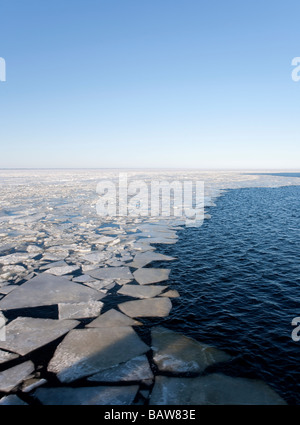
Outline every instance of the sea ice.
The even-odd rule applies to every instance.
[[[59,315],[59,319],[76,319],[91,318],[99,316],[102,308],[104,304],[100,301],[88,301],[90,302],[74,303],[59,303],[58,306]]]
[[[146,299],[135,301],[130,301],[117,305],[122,312],[130,317],[164,317],[168,316],[172,307],[172,304],[169,298],[165,298],[159,297],[161,298],[154,298]]]
[[[87,325],[87,327],[104,327],[111,328],[109,327],[137,326],[141,325],[141,323],[135,320],[134,320],[123,314],[114,309],[109,309],[106,313],[102,314],[96,319]]]
[[[181,334],[162,327],[154,327],[151,332],[152,339],[153,359],[159,370],[166,372],[195,372],[199,373],[204,371],[209,366],[215,363],[228,361],[230,357],[227,353],[205,344],[199,342],[191,338],[185,336]]]
[[[80,270],[80,267],[79,267],[75,265],[65,265],[67,266],[56,267],[52,267],[45,271],[47,272],[44,273],[48,273],[57,276],[61,276],[75,272]]]
[[[2,350],[0,350],[0,364],[7,362],[11,360],[13,360],[19,357],[17,354],[10,353]]]
[[[170,290],[166,292],[160,295],[160,296],[165,297],[172,298],[176,298],[180,297],[180,295],[177,290]]]
[[[25,380],[22,386],[22,392],[27,393],[28,393],[37,388],[47,383],[47,380],[43,378],[41,379],[34,378],[30,378]]]
[[[50,388],[38,388],[34,394],[37,399],[44,405],[131,405],[139,388],[139,387],[135,385],[133,386],[122,386],[118,387],[114,386],[85,387],[75,388],[68,387]]]
[[[6,396],[0,399],[0,405],[28,405],[27,403],[20,399],[17,395],[12,394],[7,396]]]
[[[92,300],[99,300],[104,297],[97,291],[80,284],[72,282],[67,279],[44,273],[37,276],[21,285],[20,287],[7,295],[0,302],[0,309],[5,310],[50,305],[67,302],[86,302]]]
[[[168,287],[166,286],[161,286],[147,285],[143,286],[139,285],[124,285],[118,292],[119,294],[124,295],[131,296],[131,297],[144,299],[145,298],[151,298],[155,297],[160,294]]]
[[[4,287],[1,287],[0,290],[0,294],[7,295],[7,294],[20,287],[17,285],[8,285]]]
[[[129,267],[105,267],[90,271],[87,273],[92,277],[98,279],[110,279],[114,280],[125,279],[133,279],[133,277],[130,271]]]
[[[154,261],[172,261],[176,258],[157,253],[150,251],[146,251],[148,252],[140,253],[136,254],[132,263],[128,264],[128,266],[136,268],[141,268]]]
[[[30,361],[26,362],[8,369],[0,373],[0,392],[9,392],[30,375],[34,370],[34,364]]]
[[[134,278],[139,284],[143,285],[161,282],[162,281],[168,280],[170,272],[170,270],[168,269],[146,268],[142,268],[137,270],[133,273]]]
[[[245,378],[230,377],[222,374],[210,374],[202,377],[192,378],[173,378],[162,376],[157,376],[155,380],[155,384],[150,401],[150,405],[283,405],[287,403],[272,389],[262,381],[253,380]]]
[[[0,348],[19,354],[23,356],[57,339],[68,332],[79,324],[79,322],[72,320],[39,319],[26,317],[20,317],[10,322],[6,327],[6,341],[0,341]]]
[[[134,381],[153,380],[154,377],[147,358],[145,355],[143,355],[132,359],[125,363],[117,365],[111,368],[107,369],[92,376],[88,378],[88,381],[95,382],[119,382],[123,381],[127,382]]]
[[[48,371],[56,373],[58,378],[62,382],[71,382],[83,377],[88,376],[109,368],[117,364],[125,362],[149,350],[149,347],[145,344],[140,339],[131,327],[115,327],[111,328],[94,328],[74,330],[69,333],[57,348],[53,357],[48,366]]]

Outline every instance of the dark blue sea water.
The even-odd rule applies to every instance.
[[[271,385],[290,404],[300,404],[300,342],[294,342],[291,337],[292,328],[291,323],[293,318],[300,315],[300,186],[277,188],[258,188],[230,190],[216,202],[217,206],[209,209],[212,219],[206,220],[202,228],[188,228],[179,232],[179,242],[175,245],[161,247],[161,252],[178,257],[172,264],[171,285],[180,292],[181,297],[174,302],[170,317],[165,321],[165,325],[204,342],[214,345],[233,354],[233,360],[220,370],[228,374],[262,379]]]

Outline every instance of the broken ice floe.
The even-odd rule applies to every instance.
[[[85,302],[93,300],[99,300],[104,297],[104,295],[93,289],[77,283],[68,280],[62,277],[59,277],[48,274],[41,274],[24,283],[17,289],[5,296],[0,302],[0,310],[6,310],[51,305],[60,303]]]
[[[136,381],[153,380],[154,376],[147,358],[145,355],[143,355],[132,359],[125,363],[117,365],[96,374],[88,378],[88,381],[95,382],[127,382]]]
[[[57,276],[61,276],[69,274],[80,270],[81,269],[77,266],[73,265],[65,265],[67,266],[53,267],[47,269],[45,273],[53,274],[53,275]]]
[[[88,301],[90,302],[72,303],[59,303],[58,306],[59,315],[59,319],[78,319],[91,318],[99,316],[102,308],[104,304],[100,301]]]
[[[142,268],[137,270],[133,273],[134,278],[139,284],[144,285],[155,283],[158,283],[169,279],[170,270],[168,269],[145,268]]]
[[[216,363],[230,360],[230,356],[224,352],[208,345],[187,337],[181,334],[162,327],[156,327],[151,330],[152,339],[153,359],[159,370],[166,372],[175,372],[179,373],[186,372],[190,372],[199,373],[204,371],[209,366]]]
[[[161,286],[147,285],[143,286],[139,285],[124,285],[118,292],[118,294],[129,296],[136,298],[140,298],[142,299],[147,298],[151,298],[156,297],[156,296],[161,294],[167,287],[168,286]]]
[[[141,268],[155,261],[172,261],[176,258],[157,253],[151,251],[147,251],[145,252],[136,254],[133,260],[133,262],[128,264],[128,266],[136,268]]]
[[[56,373],[59,380],[64,383],[71,382],[83,377],[88,376],[109,368],[113,366],[127,361],[135,357],[148,351],[149,347],[143,342],[140,339],[131,327],[115,327],[111,328],[94,328],[74,330],[69,333],[58,347],[55,352],[54,356],[48,366],[48,371]]]
[[[19,357],[17,354],[7,352],[7,351],[0,350],[0,364],[13,360]]]
[[[0,399],[0,405],[28,405],[27,403],[20,399],[17,395],[11,394],[12,395],[4,396],[4,397]]]
[[[141,323],[137,321],[130,318],[122,313],[121,313],[114,309],[110,309],[110,310],[100,316],[89,324],[88,323],[87,327],[104,327],[111,328],[109,327],[137,326],[141,325]]]
[[[18,317],[18,318],[9,323],[6,327],[6,341],[0,341],[0,348],[19,354],[23,356],[57,339],[65,334],[78,325],[79,322],[72,320],[39,319],[26,317]]]
[[[69,387],[49,388],[40,388],[35,391],[34,395],[43,405],[131,405],[139,388],[137,385],[132,385],[124,387],[114,386],[85,387],[73,388]]]
[[[209,374],[209,375],[193,378],[183,378],[160,376],[155,377],[155,384],[150,401],[150,405],[282,405],[287,404],[276,392],[263,382],[251,379],[231,377],[221,374]]]
[[[94,270],[88,272],[89,275],[94,278],[99,279],[103,279],[122,280],[130,280],[134,279],[130,271],[129,267],[105,267]]]
[[[30,361],[26,362],[8,369],[0,373],[0,392],[9,392],[13,389],[26,378],[34,371],[34,364]]]
[[[161,298],[154,298],[144,299],[136,301],[129,301],[124,303],[118,304],[119,309],[125,314],[132,318],[137,317],[164,317],[168,316],[172,307],[172,304],[169,298],[165,298],[159,297]]]
[[[28,393],[41,386],[47,383],[47,380],[43,378],[40,379],[36,378],[29,378],[24,381],[21,388],[23,393]]]

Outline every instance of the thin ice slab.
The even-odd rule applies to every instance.
[[[43,273],[24,283],[17,289],[5,296],[0,302],[0,310],[6,310],[31,307],[50,305],[67,302],[86,302],[92,300],[100,300],[104,295],[93,289],[61,277],[54,276],[49,274]]]
[[[80,270],[80,268],[78,266],[74,265],[65,265],[67,266],[52,267],[44,272],[57,276],[61,276],[69,274]]]
[[[139,388],[136,384],[132,386],[110,387],[103,386],[93,387],[69,388],[70,387],[51,388],[38,388],[34,394],[37,399],[44,405],[131,405]]]
[[[123,314],[114,309],[110,309],[110,310],[100,316],[89,324],[86,326],[94,328],[96,327],[103,328],[119,327],[136,326],[141,325],[141,323],[135,320],[134,320]]]
[[[168,316],[172,307],[172,304],[169,298],[165,298],[159,297],[161,298],[154,298],[135,301],[131,301],[123,303],[118,305],[119,308],[122,312],[130,317],[164,317]]]
[[[90,302],[78,303],[59,303],[58,305],[59,319],[76,319],[93,318],[99,316],[102,308],[104,304],[100,301],[88,301]]]
[[[166,292],[160,295],[160,296],[165,297],[172,298],[176,298],[180,297],[180,295],[177,290],[170,290]]]
[[[62,336],[78,325],[80,322],[73,320],[64,320],[42,319],[24,317],[20,317],[6,325],[6,341],[0,341],[0,348],[14,352],[21,355],[25,355],[53,341]]]
[[[230,356],[224,352],[208,345],[199,342],[191,338],[185,336],[181,334],[162,327],[154,327],[151,333],[152,339],[153,359],[155,363],[160,371],[181,373],[186,372],[192,372],[199,373],[204,371],[209,366],[216,363],[230,360]]]
[[[19,357],[17,354],[7,352],[7,351],[0,350],[0,364],[13,360]]]
[[[28,405],[27,403],[22,400],[16,395],[11,394],[11,395],[6,396],[0,399],[0,405]]]
[[[168,287],[166,286],[159,286],[149,285],[145,286],[137,285],[124,285],[118,292],[119,294],[129,296],[136,298],[146,299],[155,297],[160,294]]]
[[[142,355],[130,360],[126,363],[114,366],[88,378],[88,381],[95,382],[127,382],[148,380],[152,380],[154,377],[147,358],[145,355]]]
[[[168,280],[170,272],[170,270],[168,269],[146,268],[142,268],[140,269],[139,269],[133,273],[134,278],[139,284],[143,285],[161,282],[162,281]]]
[[[80,378],[94,374],[111,367],[117,364],[125,362],[148,351],[149,347],[143,343],[131,327],[115,327],[113,328],[94,328],[74,330],[69,333],[58,347],[53,357],[48,366],[48,371],[56,373],[59,380],[64,383],[74,381]]]
[[[0,373],[0,392],[9,392],[13,389],[20,383],[26,379],[34,370],[34,364],[30,361],[26,362],[8,369]]]
[[[171,261],[175,260],[175,258],[158,253],[149,251],[145,252],[136,254],[132,263],[128,264],[131,267],[137,268],[141,268],[154,261]]]
[[[283,405],[287,403],[272,389],[262,381],[254,380],[243,378],[230,377],[222,374],[210,374],[203,377],[193,378],[171,378],[163,376],[157,376],[155,380],[155,384],[150,401],[150,405]]]
[[[133,277],[130,271],[129,267],[104,267],[98,269],[89,271],[88,274],[92,277],[98,279],[109,279],[116,280],[120,279],[124,280],[128,279],[132,281]]]
[[[1,287],[0,292],[0,294],[6,295],[13,291],[14,290],[19,288],[19,286],[17,285],[6,285],[8,286]]]

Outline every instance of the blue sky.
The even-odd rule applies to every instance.
[[[224,168],[228,169],[257,168],[299,169],[300,147],[299,117],[300,113],[300,82],[291,81],[292,59],[300,55],[299,0],[271,1],[205,0],[0,0],[0,56],[6,60],[7,82],[0,82],[0,168],[63,167],[119,167]]]

